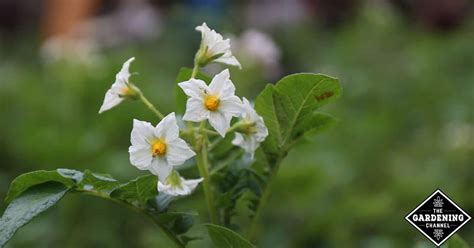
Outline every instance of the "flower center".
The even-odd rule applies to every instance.
[[[167,147],[165,143],[161,140],[156,140],[152,145],[151,149],[154,157],[157,156],[161,156],[165,154],[166,154]]]
[[[220,101],[218,97],[213,95],[207,95],[204,100],[204,104],[207,109],[211,111],[214,111],[218,109]]]

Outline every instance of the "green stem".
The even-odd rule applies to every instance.
[[[164,116],[150,101],[146,98],[142,92],[139,92],[139,99],[153,112],[157,115],[160,120],[164,118]]]
[[[176,246],[176,247],[183,248],[185,247],[184,243],[181,241],[179,239],[174,233],[165,226],[157,221],[153,215],[145,209],[128,204],[120,200],[111,197],[107,194],[95,191],[90,191],[79,189],[75,189],[75,192],[93,196],[107,200],[111,201],[132,210],[133,211],[137,213],[145,215],[151,218],[153,221],[163,232]]]
[[[198,63],[195,62],[194,65],[191,76],[191,78],[195,78],[199,70],[199,66]]]
[[[255,214],[251,222],[249,230],[247,234],[248,239],[252,241],[255,241],[255,237],[258,227],[258,222],[261,217],[262,212],[270,197],[271,193],[271,191],[274,180],[275,177],[278,172],[279,168],[282,158],[279,157],[276,161],[275,163],[275,167],[271,170],[268,181],[266,185],[259,203],[255,212]]]
[[[203,177],[203,188],[210,217],[212,224],[218,224],[217,212],[215,207],[214,202],[212,191],[210,185],[210,180],[208,168],[209,168],[207,156],[207,145],[205,139],[203,139],[200,151],[197,153],[196,158],[197,166],[199,170],[201,177]]]

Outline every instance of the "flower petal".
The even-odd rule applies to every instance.
[[[149,147],[147,146],[140,146],[142,147],[136,146],[131,146],[129,147],[130,161],[132,165],[133,165],[140,170],[148,170],[148,167],[149,168],[153,158]]]
[[[231,81],[230,78],[230,74],[228,69],[226,69],[214,76],[209,86],[210,93],[213,94],[217,94],[219,97],[221,99],[232,96],[235,94],[235,87]]]
[[[154,130],[154,132],[155,136],[163,139],[167,142],[170,142],[178,138],[179,134],[179,129],[174,112],[172,112],[162,119],[158,124]]]
[[[179,138],[177,139],[176,139],[172,142],[167,144],[167,155],[166,153],[167,160],[169,165],[174,166],[180,165],[182,164],[187,160],[196,155],[194,151],[187,145],[185,141]]]
[[[131,62],[132,62],[136,59],[133,57],[129,59],[123,64],[123,65],[121,69],[116,75],[116,80],[122,80],[126,82],[128,82],[130,75],[129,69]]]
[[[238,60],[237,60],[235,56],[234,57],[231,53],[227,53],[222,56],[214,60],[215,62],[237,67],[240,69],[242,69],[242,67]]]
[[[187,101],[186,107],[186,111],[183,117],[183,120],[187,121],[200,122],[204,120],[209,118],[209,111],[205,107],[202,99],[193,98],[189,98]]]
[[[133,122],[133,128],[131,134],[131,142],[132,146],[146,146],[146,145],[150,146],[152,141],[152,140],[156,138],[154,134],[154,129],[151,123],[134,119]]]
[[[230,127],[230,121],[232,117],[218,111],[214,111],[209,113],[209,122],[212,127],[223,137],[224,137],[227,131]]]
[[[168,163],[165,158],[155,157],[153,160],[149,169],[151,173],[159,177],[159,180],[162,181],[166,180],[166,179],[170,174],[172,170],[172,168]]]
[[[110,89],[106,92],[103,103],[99,111],[99,114],[112,108],[116,106],[122,102],[124,100],[118,95],[113,93],[112,89]]]
[[[208,87],[204,81],[197,79],[190,79],[190,80],[179,83],[178,84],[178,85],[184,92],[188,97],[199,98],[197,99],[202,99],[204,93],[208,88]]]
[[[243,110],[242,107],[242,103],[240,99],[236,96],[233,96],[226,99],[222,99],[220,102],[219,109],[219,111],[226,114],[227,115],[235,116],[239,116],[242,115]]]

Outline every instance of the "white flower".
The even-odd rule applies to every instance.
[[[213,30],[208,27],[206,23],[204,23],[200,26],[196,26],[196,30],[201,32],[202,39],[200,49],[198,53],[198,59],[199,63],[203,66],[213,61],[241,68],[239,61],[232,55],[230,48],[230,39],[223,39],[222,35]]]
[[[204,81],[196,79],[191,79],[178,84],[189,98],[186,105],[186,111],[182,119],[186,121],[200,122],[208,119],[211,126],[223,137],[230,126],[230,122],[233,116],[239,116],[241,113],[241,101],[235,94],[235,87],[230,79],[229,71],[226,69],[213,78],[209,86]]]
[[[126,97],[132,97],[136,96],[137,92],[133,88],[129,87],[128,82],[130,75],[131,75],[129,71],[130,63],[134,61],[134,56],[126,61],[123,65],[121,69],[116,75],[116,79],[109,90],[106,92],[105,96],[104,101],[99,111],[99,114],[112,108],[116,106],[122,102]]]
[[[131,164],[141,170],[148,170],[153,174],[158,176],[162,180],[166,179],[170,173],[173,166],[177,166],[182,164],[188,159],[194,156],[195,152],[191,150],[184,140],[179,137],[179,128],[176,122],[175,112],[168,114],[155,128],[148,122],[134,120],[131,136],[131,146],[129,147],[130,159]]]
[[[163,182],[159,179],[157,187],[159,192],[174,196],[185,195],[189,195],[197,186],[203,179],[203,178],[187,180],[182,177],[180,177],[178,173],[174,170]]]
[[[242,105],[243,111],[242,116],[243,127],[242,132],[236,132],[235,137],[231,143],[242,148],[248,153],[250,153],[252,158],[253,158],[255,150],[258,148],[260,143],[263,142],[268,135],[268,131],[265,125],[263,118],[257,114],[255,110],[252,107],[248,100],[244,96]]]

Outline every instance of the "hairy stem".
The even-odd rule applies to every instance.
[[[207,156],[207,144],[204,138],[202,141],[201,147],[196,156],[197,165],[200,174],[203,179],[203,188],[210,217],[211,223],[215,224],[219,223],[218,222],[217,212],[214,203],[213,194],[210,185],[209,166]]]
[[[199,66],[198,63],[195,62],[194,65],[191,76],[191,78],[195,78],[199,70]]]
[[[139,92],[139,99],[153,112],[157,115],[160,120],[164,118],[164,116],[150,101],[146,98],[142,92]]]

